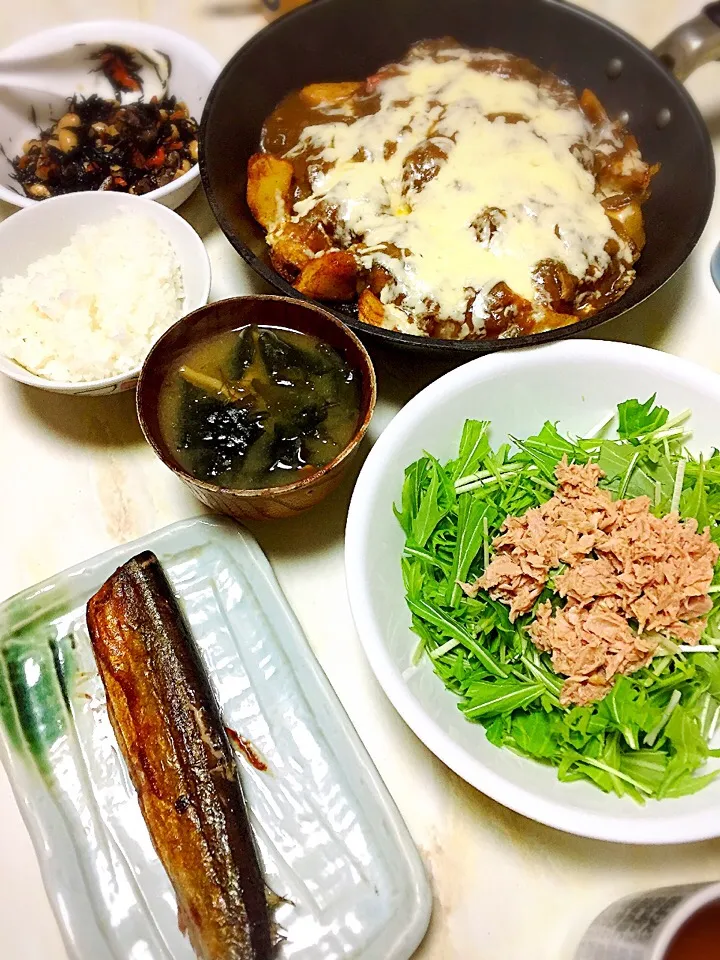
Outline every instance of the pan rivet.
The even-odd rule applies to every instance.
[[[618,118],[621,124],[627,126],[630,120],[630,115],[628,111],[624,110],[619,113]]]
[[[656,117],[656,124],[659,129],[663,129],[670,123],[671,119],[671,111],[667,108],[662,108],[658,113]]]
[[[615,79],[619,77],[623,69],[623,61],[619,58],[613,58],[608,62],[606,70],[607,76],[611,79]]]

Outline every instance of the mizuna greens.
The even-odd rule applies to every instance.
[[[555,493],[555,467],[563,456],[575,463],[597,462],[606,476],[599,482],[615,499],[647,495],[657,517],[677,510],[683,519],[696,517],[700,531],[709,526],[712,539],[720,544],[720,452],[715,449],[709,459],[695,458],[687,450],[689,411],[673,418],[652,397],[643,403],[629,399],[587,439],[570,439],[548,421],[537,435],[491,447],[488,421],[466,420],[457,458],[443,465],[428,452],[406,469],[401,504],[394,509],[406,536],[402,566],[408,606],[419,642],[411,661],[416,665],[425,653],[447,688],[460,698],[458,706],[468,720],[482,724],[491,743],[556,767],[560,781],[588,780],[604,791],[638,800],[671,798],[696,793],[719,775],[720,770],[702,771],[709,758],[720,758],[720,751],[710,747],[720,716],[720,562],[716,567],[710,592],[714,602],[700,646],[688,647],[665,640],[649,665],[629,676],[620,676],[603,700],[584,706],[561,707],[559,695],[564,681],[526,635],[538,605],[553,596],[552,579],[531,612],[511,624],[506,607],[481,591],[475,599],[464,595],[457,582],[476,579],[489,563],[492,543],[508,514],[518,516],[548,500]],[[618,439],[605,438],[613,425]]]

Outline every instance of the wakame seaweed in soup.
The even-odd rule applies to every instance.
[[[180,465],[195,478],[234,489],[255,489],[293,483],[325,466],[343,450],[356,431],[360,401],[359,376],[335,349],[315,337],[290,330],[252,326],[210,337],[189,349],[170,372],[160,393],[160,425]]]

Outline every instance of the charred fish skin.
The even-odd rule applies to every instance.
[[[234,759],[215,696],[187,624],[160,563],[152,552],[143,552],[119,568],[87,603],[87,623],[96,660],[105,689],[108,711],[154,845],[176,892],[181,922],[200,960],[269,960],[274,952],[263,877],[261,872]]]

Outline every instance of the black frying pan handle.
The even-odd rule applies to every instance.
[[[703,12],[707,16],[720,28],[720,2],[709,3],[705,8]]]
[[[714,2],[707,5],[698,16],[677,28],[655,47],[654,53],[675,75],[682,82],[700,66],[711,61],[720,59],[720,2]]]

